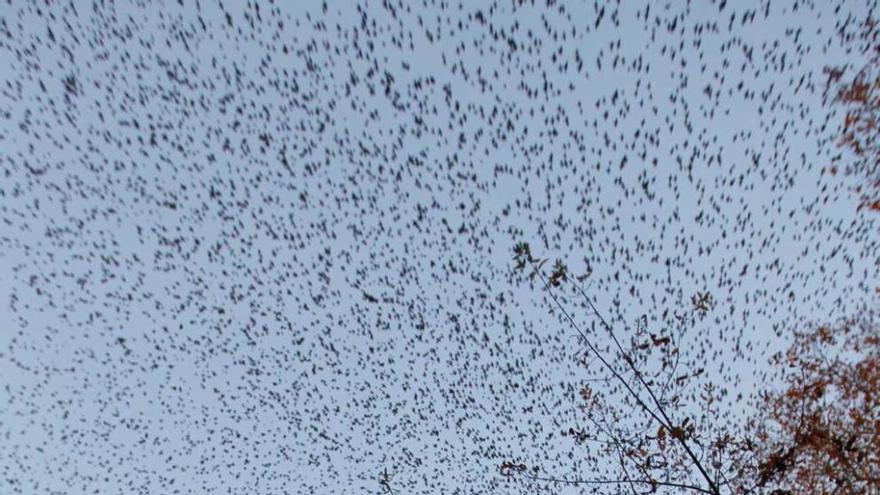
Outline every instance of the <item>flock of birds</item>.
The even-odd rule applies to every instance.
[[[573,404],[583,372],[573,334],[551,310],[544,289],[512,273],[512,247],[527,240],[536,254],[565,261],[623,335],[639,317],[660,336],[699,301],[706,316],[694,320],[684,352],[707,366],[709,376],[745,390],[754,386],[768,357],[798,325],[840,318],[872,302],[880,269],[877,216],[855,212],[854,179],[824,172],[849,156],[834,145],[841,117],[823,104],[825,66],[855,67],[860,59],[846,44],[873,3],[856,1],[664,2],[385,0],[350,2],[5,2],[0,8],[0,356],[0,493],[527,493],[578,489],[500,477],[497,466],[510,459],[550,475],[584,474],[578,445],[559,433],[582,420]]]

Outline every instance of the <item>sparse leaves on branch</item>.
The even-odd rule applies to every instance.
[[[642,315],[629,330],[629,345],[624,347],[613,327],[579,285],[588,275],[570,278],[568,266],[558,259],[550,269],[546,268],[547,259],[536,258],[527,243],[521,242],[514,247],[514,264],[517,272],[527,273],[529,280],[540,280],[555,308],[576,332],[580,341],[604,377],[594,379],[603,384],[599,389],[584,384],[579,393],[588,428],[572,427],[562,434],[574,439],[576,445],[593,450],[605,457],[618,460],[618,476],[612,479],[589,481],[614,491],[629,485],[636,493],[653,493],[663,488],[717,494],[723,477],[711,473],[706,459],[713,456],[721,443],[712,442],[709,424],[696,425],[683,411],[684,402],[680,399],[687,395],[690,379],[699,375],[700,371],[690,371],[680,358],[679,349],[681,338],[668,333],[648,331],[648,315]],[[587,317],[592,320],[589,331],[582,328],[563,302],[566,294],[582,298],[589,311]],[[595,332],[607,333],[614,345],[611,350],[603,350]],[[710,309],[709,294],[705,293],[697,300],[704,312]],[[513,463],[502,464],[503,473],[510,476],[519,472]],[[528,476],[534,480],[561,481],[552,477]]]
[[[590,380],[598,385],[582,385],[578,393],[587,428],[571,427],[561,435],[572,438],[576,446],[601,455],[587,455],[587,459],[616,459],[616,476],[607,479],[567,478],[540,475],[537,466],[529,474],[524,464],[502,463],[501,472],[506,476],[544,482],[592,485],[597,493],[619,493],[623,487],[638,495],[658,492],[750,495],[815,494],[880,494],[880,329],[874,312],[835,327],[823,326],[807,333],[799,333],[787,353],[777,355],[769,364],[782,374],[786,388],[779,392],[762,390],[756,405],[760,414],[743,425],[720,421],[719,402],[726,388],[705,379],[703,366],[688,367],[682,360],[683,332],[676,335],[662,329],[648,330],[648,315],[640,316],[628,330],[630,345],[624,349],[615,330],[579,285],[579,278],[569,279],[565,264],[559,261],[545,274],[546,259],[535,259],[527,243],[518,243],[514,250],[516,268],[543,282],[547,297],[576,334],[605,377]],[[563,302],[573,293],[582,298],[592,323],[587,332]],[[691,297],[692,310],[704,315],[712,309],[712,297],[707,290]],[[613,344],[610,350],[595,340],[598,329],[604,329]]]

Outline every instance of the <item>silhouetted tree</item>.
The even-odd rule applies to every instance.
[[[515,270],[540,281],[562,319],[574,329],[586,351],[588,376],[579,392],[580,407],[589,426],[561,432],[587,449],[586,459],[592,462],[594,477],[562,478],[510,460],[500,466],[501,474],[536,481],[590,486],[597,493],[692,492],[714,494],[880,494],[880,329],[872,312],[834,327],[822,326],[810,332],[797,333],[788,352],[776,354],[768,364],[784,388],[776,393],[764,390],[750,401],[758,415],[738,423],[718,409],[723,389],[703,375],[701,363],[682,359],[684,329],[711,308],[711,295],[701,292],[692,297],[692,310],[679,317],[680,327],[672,331],[651,333],[645,316],[626,330],[630,340],[626,344],[582,288],[583,277],[571,277],[561,260],[547,269],[547,260],[534,257],[528,244],[520,243],[514,249]],[[581,325],[571,311],[571,305],[586,310],[590,323]],[[616,470],[603,469],[609,458],[616,460]],[[581,300],[574,304],[564,294],[574,294]]]
[[[580,407],[589,426],[585,428],[571,428],[562,433],[588,449],[587,458],[603,476],[594,478],[563,478],[543,475],[534,468],[508,460],[500,466],[502,474],[539,481],[593,486],[595,491],[645,493],[664,491],[721,494],[723,488],[737,483],[735,467],[728,452],[735,441],[728,431],[718,428],[717,404],[720,394],[718,388],[707,384],[693,391],[694,378],[703,374],[703,368],[682,359],[679,349],[689,319],[704,314],[711,307],[711,296],[707,293],[694,295],[692,310],[679,318],[681,325],[673,331],[653,333],[648,330],[646,315],[642,317],[627,331],[628,343],[624,341],[582,288],[581,283],[586,276],[570,277],[565,265],[560,260],[548,268],[546,259],[534,258],[527,243],[519,243],[514,250],[516,269],[530,278],[539,279],[562,317],[576,332],[586,351],[585,356],[589,375],[580,390]],[[563,288],[580,298],[579,306],[588,312],[590,325],[580,325],[563,301]],[[617,472],[608,472],[601,467],[609,457],[617,461]]]

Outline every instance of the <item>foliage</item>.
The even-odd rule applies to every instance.
[[[795,493],[828,495],[841,493],[880,494],[880,330],[874,314],[868,313],[858,319],[851,319],[835,327],[821,326],[811,331],[796,334],[795,342],[786,353],[775,356],[773,363],[783,371],[785,389],[778,393],[766,395],[762,401],[767,416],[755,424],[760,447],[757,481],[762,486],[772,487],[779,493]]]
[[[880,212],[880,138],[880,67],[880,29],[875,21],[869,19],[864,22],[862,31],[850,39],[857,51],[868,56],[868,61],[848,79],[844,80],[845,68],[831,67],[824,69],[828,77],[826,94],[831,95],[830,102],[844,110],[842,130],[838,145],[854,153],[855,160],[842,171],[846,174],[860,176],[866,181],[857,188],[860,196],[860,207]],[[839,171],[835,166],[830,169],[833,175]]]

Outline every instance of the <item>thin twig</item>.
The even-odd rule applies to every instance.
[[[611,326],[599,312],[591,300],[577,285],[572,282],[587,302],[594,315],[606,329],[619,350],[626,363],[627,363],[649,395],[654,403],[657,407],[660,414],[665,421],[666,425],[675,425],[671,419],[649,385],[645,381],[642,375],[635,366],[631,358],[628,357],[615,335]],[[721,494],[714,481],[702,465],[697,457],[685,440],[683,435],[678,435],[674,437],[682,446],[708,484],[713,494]],[[626,388],[633,393],[631,388]],[[664,424],[663,420],[658,422]]]

